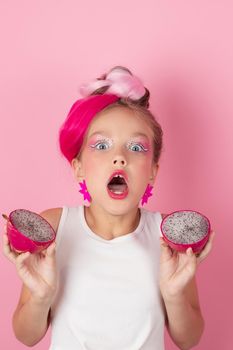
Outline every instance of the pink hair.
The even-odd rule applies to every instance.
[[[115,102],[121,98],[113,94],[104,94],[102,95],[94,95],[83,98],[76,101],[72,106],[66,118],[59,131],[59,143],[61,151],[65,158],[70,162],[76,157],[80,150],[82,145],[85,133],[90,123],[96,114],[109,105]]]

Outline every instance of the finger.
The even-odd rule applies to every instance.
[[[178,261],[177,268],[175,274],[175,275],[177,279],[179,278],[183,285],[186,285],[190,280],[195,275],[197,267],[197,260],[195,255],[191,247],[190,247],[185,250],[186,251],[178,252]]]
[[[54,258],[56,251],[56,243],[55,241],[47,248],[46,253],[46,255],[49,257]]]
[[[17,258],[16,259],[16,265],[18,269],[22,269],[20,268],[24,267],[24,263],[26,259],[30,256],[30,252],[26,251],[28,252],[26,252],[19,254]]]
[[[215,233],[216,232],[212,231],[211,232],[209,239],[206,244],[203,250],[199,253],[197,259],[199,264],[202,261],[208,256],[212,249],[214,237],[215,237]]]
[[[3,238],[3,245],[9,244],[8,243],[8,238],[6,233],[4,231],[2,238],[3,236],[2,240]]]
[[[163,262],[168,260],[172,257],[173,253],[172,250],[169,246],[164,240],[163,237],[160,237],[161,256],[160,258],[162,263]]]
[[[3,252],[6,257],[13,263],[15,263],[15,261],[18,256],[18,254],[11,249],[8,237],[6,234],[3,234]]]
[[[192,247],[190,247],[186,250],[186,254],[188,257],[188,268],[190,271],[191,272],[195,272],[197,264],[197,258],[192,249]]]
[[[213,231],[211,231],[209,238],[204,248],[200,253],[200,256],[204,256],[208,255],[211,250],[213,245],[213,241],[215,236],[215,232]]]

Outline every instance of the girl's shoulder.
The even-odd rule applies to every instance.
[[[162,219],[169,214],[160,213],[161,212],[159,212],[161,216],[162,216]],[[150,211],[149,210],[150,213],[155,214],[158,212]]]
[[[169,214],[162,213],[159,211],[153,211],[145,209],[143,209],[149,213],[149,216],[151,214],[153,216],[159,214],[159,216],[163,217],[162,218],[163,221],[164,217],[165,217]]]
[[[45,210],[38,214],[40,215],[50,223],[50,224],[53,228],[56,233],[57,233],[57,231],[60,220],[62,213],[63,208],[50,208]]]
[[[57,233],[57,231],[59,224],[62,213],[63,208],[61,207],[57,208],[53,208],[47,209],[43,211],[38,215],[40,215],[46,219],[50,224],[53,228],[56,233]],[[161,213],[162,219],[166,216],[169,214],[165,214]]]

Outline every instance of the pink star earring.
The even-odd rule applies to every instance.
[[[153,195],[151,192],[153,188],[153,186],[152,186],[149,184],[148,184],[146,189],[142,197],[141,204],[144,205],[144,203],[147,203],[149,197]]]
[[[84,179],[83,182],[79,182],[80,188],[79,192],[82,194],[83,194],[84,201],[85,200],[86,200],[90,202],[91,202],[91,197],[87,189],[86,183]]]

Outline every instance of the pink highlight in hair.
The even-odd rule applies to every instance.
[[[66,118],[59,131],[59,144],[62,153],[66,158],[70,163],[74,157],[76,157],[80,150],[82,145],[85,133],[90,123],[96,114],[102,110],[109,105],[115,102],[121,98],[113,94],[105,94],[103,95],[94,95],[86,97],[82,99],[77,100],[72,106]]]

